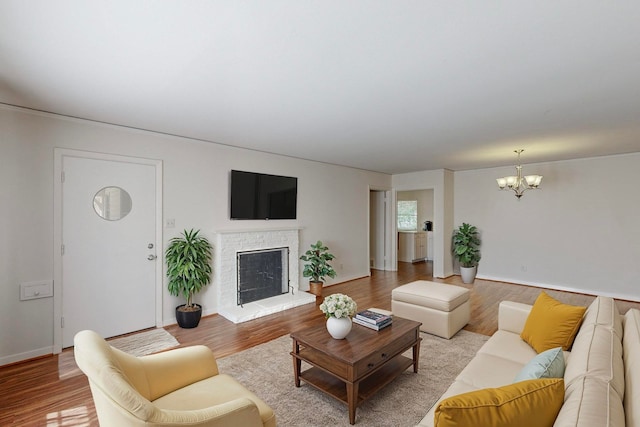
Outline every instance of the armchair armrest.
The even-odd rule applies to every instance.
[[[219,374],[216,360],[211,350],[205,346],[199,345],[177,349],[166,352],[145,356],[139,358],[147,380],[149,397],[151,401],[176,390],[202,380]]]
[[[518,334],[521,334],[532,307],[531,305],[510,301],[502,301],[499,306],[498,325],[499,330],[502,330]]]
[[[234,400],[206,408],[195,410],[158,410],[148,422],[166,425],[183,425],[206,427],[224,427],[231,426],[262,427],[263,423],[258,408],[254,402],[248,398],[243,397]]]

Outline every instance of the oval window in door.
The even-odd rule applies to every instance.
[[[93,200],[93,206],[97,215],[106,220],[111,221],[117,221],[129,214],[132,208],[132,201],[131,197],[127,191],[119,187],[112,186],[110,187],[106,187],[97,192]]]

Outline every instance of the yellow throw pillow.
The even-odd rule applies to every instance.
[[[536,300],[526,321],[520,337],[539,353],[553,348],[560,347],[565,351],[569,351],[580,326],[586,309],[585,307],[574,306],[561,303],[548,295],[542,291]]]
[[[434,419],[434,427],[473,427],[477,426],[490,427],[552,427],[564,401],[564,379],[537,379],[524,381],[498,388],[483,389],[450,397],[442,401],[436,409]]]

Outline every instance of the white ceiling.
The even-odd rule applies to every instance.
[[[640,151],[640,0],[513,1],[399,0],[195,0],[183,1],[103,0],[0,0],[0,103],[296,157],[388,173],[447,168],[461,170],[515,164],[514,149],[524,148],[523,163],[528,163]]]

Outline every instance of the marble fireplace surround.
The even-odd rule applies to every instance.
[[[304,304],[315,303],[315,296],[299,289],[299,229],[295,228],[281,229],[245,230],[220,231],[216,233],[216,242],[214,248],[214,275],[217,291],[218,313],[234,323],[239,323],[275,313]],[[240,252],[289,247],[289,293],[245,304],[241,307],[237,305],[237,253]]]

